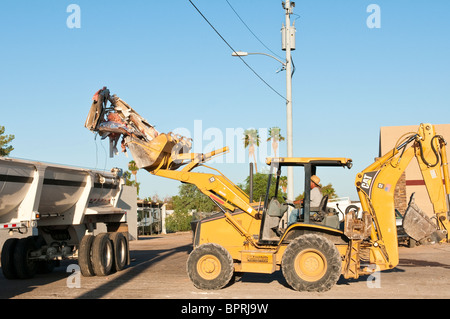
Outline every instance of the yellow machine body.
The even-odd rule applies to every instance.
[[[310,188],[309,182],[317,167],[330,166],[351,168],[352,160],[345,158],[268,158],[267,163],[271,169],[268,179],[269,183],[276,171],[278,183],[282,168],[288,166],[302,166],[305,170],[305,205],[302,219],[282,229],[268,228],[269,221],[286,213],[288,203],[281,203],[266,196],[263,202],[250,203],[249,196],[220,172],[210,167],[211,173],[192,172],[197,166],[207,167],[204,163],[214,157],[229,151],[225,148],[205,154],[189,153],[191,145],[189,140],[172,134],[160,134],[124,102],[104,89],[98,92],[86,122],[86,127],[109,137],[114,147],[119,135],[124,135],[122,146],[129,148],[139,168],[143,168],[155,175],[196,185],[200,191],[213,200],[222,211],[197,222],[194,231],[194,249],[188,260],[188,274],[195,286],[202,289],[217,289],[225,286],[230,280],[234,272],[272,273],[281,268],[288,283],[296,290],[323,291],[331,288],[342,274],[346,278],[357,278],[361,275],[394,268],[399,263],[397,233],[394,202],[394,190],[399,178],[414,157],[418,162],[433,205],[437,222],[434,227],[429,221],[418,227],[413,221],[406,225],[420,243],[448,241],[448,197],[450,185],[445,144],[444,138],[436,134],[432,124],[421,124],[417,133],[409,135],[394,148],[357,175],[355,183],[363,211],[354,208],[347,209],[343,224],[336,223],[336,213],[327,209],[326,205],[313,214],[309,205]],[[105,119],[107,101],[112,103],[112,112],[121,118],[112,124]],[[409,220],[415,221],[420,212],[411,199],[410,208]],[[115,118],[109,113],[108,120]]]

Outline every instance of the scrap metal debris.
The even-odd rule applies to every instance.
[[[189,152],[192,146],[192,140],[171,132],[166,134],[158,132],[153,125],[143,118],[132,108],[124,101],[115,95],[110,95],[110,91],[104,87],[95,93],[91,107],[85,123],[85,127],[94,132],[98,133],[102,139],[109,138],[110,144],[110,157],[118,154],[117,144],[122,136],[121,146],[121,150],[126,153],[127,147],[131,152],[133,157],[138,167],[151,171],[158,169],[167,169],[174,170],[183,165],[183,161],[177,158],[178,155]],[[108,108],[108,102],[111,104]]]

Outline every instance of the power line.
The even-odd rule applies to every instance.
[[[278,57],[278,58],[283,59],[283,58],[273,51],[266,45],[260,39],[250,28],[244,21],[228,0],[226,0],[226,1],[230,7],[234,12],[239,19],[253,36],[268,50],[273,54]]]
[[[203,14],[195,5],[191,0],[188,0],[191,4],[202,17],[210,26],[216,33],[225,43],[235,54],[237,52],[236,51],[225,39],[216,29]],[[250,65],[248,65],[242,57],[238,55],[239,58],[261,81],[280,97],[287,101],[287,99],[280,93],[276,90],[259,75]]]

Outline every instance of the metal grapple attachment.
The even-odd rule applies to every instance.
[[[110,158],[118,153],[117,145],[122,135],[121,148],[124,153],[129,149],[135,161],[137,166],[151,172],[157,169],[167,169],[174,170],[185,164],[179,155],[189,152],[192,146],[192,140],[172,133],[160,133],[124,101],[115,95],[110,96],[110,91],[105,87],[95,93],[91,107],[85,123],[85,127],[92,131],[98,133],[103,140],[108,137],[110,142]],[[108,108],[108,101],[110,105]]]

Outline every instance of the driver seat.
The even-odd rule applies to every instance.
[[[288,208],[288,204],[281,204],[275,196],[271,200],[268,206],[266,214],[264,223],[263,236],[262,240],[278,240],[279,238],[278,230],[280,221],[283,216]]]

